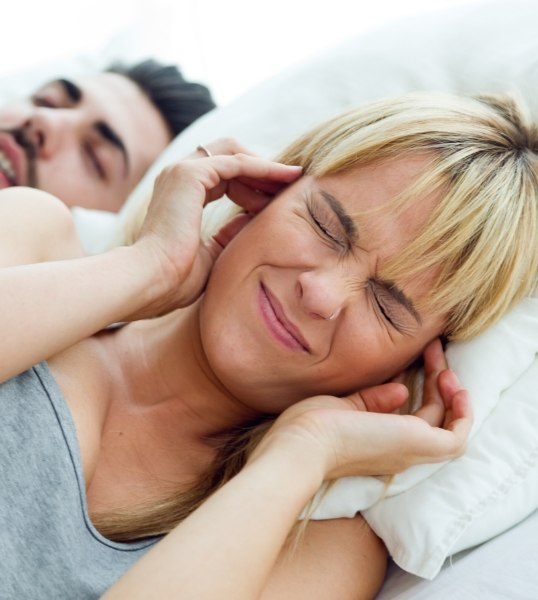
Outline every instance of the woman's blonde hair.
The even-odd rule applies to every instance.
[[[397,98],[383,100],[353,109],[316,127],[291,144],[276,160],[289,164],[302,165],[304,173],[317,177],[336,174],[379,161],[389,161],[403,156],[418,155],[429,157],[427,166],[410,187],[390,203],[390,210],[400,211],[435,191],[440,191],[439,199],[427,223],[406,249],[387,264],[382,275],[388,280],[411,278],[430,266],[436,267],[437,276],[433,286],[421,301],[422,309],[446,316],[446,335],[454,340],[473,337],[498,319],[519,300],[534,291],[538,278],[538,132],[521,105],[509,96],[485,96],[469,98],[444,94],[416,93]],[[242,468],[248,454],[270,425],[266,418],[257,424],[251,423],[223,435],[214,465],[196,484],[131,514],[97,516],[96,523],[105,535],[121,540],[163,533],[171,529]]]
[[[389,205],[392,210],[401,210],[439,189],[441,198],[424,228],[402,253],[385,266],[383,276],[387,280],[412,278],[428,267],[437,267],[439,272],[433,287],[421,303],[425,311],[447,315],[446,334],[453,339],[473,337],[499,318],[520,299],[532,293],[538,278],[538,133],[536,127],[511,96],[485,96],[470,98],[441,94],[420,93],[382,101],[349,111],[319,126],[293,143],[279,158],[284,163],[302,165],[305,172],[317,178],[346,171],[372,162],[419,154],[431,157],[427,167],[411,187]]]

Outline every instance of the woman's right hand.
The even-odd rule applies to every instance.
[[[389,383],[365,389],[346,397],[319,396],[299,402],[283,412],[253,454],[251,460],[272,449],[311,457],[321,470],[323,480],[356,475],[388,475],[398,473],[416,464],[439,462],[460,456],[464,451],[472,423],[472,409],[467,391],[462,388],[453,372],[448,369],[439,340],[434,340],[424,351],[425,366],[424,397],[422,406],[412,415],[393,414],[395,410],[405,401],[407,394],[402,384]]]
[[[293,182],[302,172],[300,168],[288,166],[240,153],[185,160],[164,169],[156,180],[150,206],[139,236],[133,247],[142,253],[143,260],[150,260],[160,283],[155,300],[130,317],[132,319],[154,316],[191,304],[202,292],[215,260],[232,237],[284,187]],[[235,218],[208,242],[201,241],[200,232],[203,208],[207,203],[226,195],[244,209],[246,213]]]

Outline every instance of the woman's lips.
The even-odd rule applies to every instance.
[[[272,336],[286,347],[293,350],[305,352],[309,352],[309,347],[300,332],[286,317],[280,303],[263,284],[260,284],[258,298],[262,316]]]

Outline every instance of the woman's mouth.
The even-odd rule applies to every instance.
[[[310,352],[309,348],[300,331],[288,320],[278,299],[260,282],[258,297],[258,301],[263,319],[272,337],[285,347],[295,351]]]

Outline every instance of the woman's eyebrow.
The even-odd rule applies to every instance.
[[[319,190],[320,196],[332,210],[340,222],[345,232],[351,243],[357,243],[359,238],[358,228],[355,222],[345,209],[341,202],[331,194],[324,190]],[[406,311],[410,313],[420,326],[422,323],[422,318],[411,299],[398,287],[394,281],[380,279],[376,279],[377,285],[384,288],[389,295],[399,304],[404,307]]]
[[[331,194],[323,190],[318,190],[322,198],[335,214],[342,226],[349,240],[353,244],[357,244],[359,237],[358,228],[351,216],[346,211],[342,203]]]

